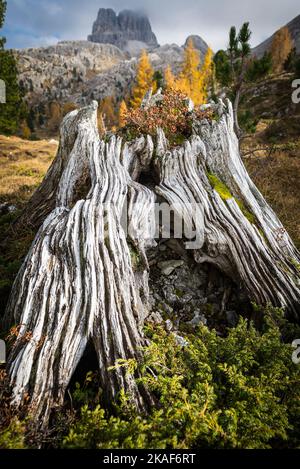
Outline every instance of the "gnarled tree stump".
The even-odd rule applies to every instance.
[[[114,136],[106,143],[99,139],[96,122],[96,104],[71,113],[65,118],[61,128],[60,145],[57,156],[44,181],[29,203],[21,222],[27,217],[30,223],[40,228],[14,285],[7,308],[5,325],[20,324],[19,335],[9,357],[9,370],[15,404],[21,404],[25,394],[30,396],[31,409],[36,418],[46,423],[52,407],[62,404],[67,387],[88,343],[92,341],[97,355],[103,389],[109,398],[114,398],[122,387],[129,393],[138,409],[145,409],[149,397],[122,368],[107,371],[119,359],[139,358],[144,341],[142,327],[148,312],[148,275],[147,248],[155,244],[155,201],[161,196],[196,234],[196,244],[185,238],[186,247],[191,249],[196,263],[211,263],[244,287],[250,299],[260,304],[271,303],[285,308],[295,318],[299,318],[300,280],[298,268],[300,256],[279,220],[250,179],[240,157],[237,139],[233,129],[232,104],[219,102],[214,108],[219,115],[217,121],[194,121],[194,135],[181,146],[171,149],[161,129],[156,138],[142,137],[129,144]],[[159,182],[154,191],[139,182],[141,172],[154,171]],[[138,272],[134,267],[132,252],[141,260]],[[124,224],[124,205],[128,224],[127,233]]]

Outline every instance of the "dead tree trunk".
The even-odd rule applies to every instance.
[[[214,110],[220,114],[216,122],[194,121],[194,134],[183,146],[171,149],[161,129],[155,142],[149,137],[141,137],[130,144],[112,136],[108,144],[100,140],[97,132],[95,104],[66,116],[61,129],[61,140],[58,154],[41,187],[33,197],[25,213],[32,223],[41,226],[14,285],[5,316],[6,325],[20,324],[19,335],[9,357],[9,370],[15,404],[20,405],[25,395],[30,395],[31,409],[36,418],[46,422],[52,407],[62,404],[67,386],[89,341],[93,342],[97,354],[102,385],[109,397],[114,398],[122,387],[129,392],[138,408],[143,409],[148,398],[145,391],[138,389],[133,379],[121,367],[112,372],[107,370],[119,359],[139,358],[144,340],[142,330],[143,322],[148,313],[148,273],[147,248],[153,244],[155,196],[161,195],[185,221],[187,225],[195,227],[197,245],[187,244],[187,248],[193,249],[196,263],[212,263],[246,289],[250,299],[260,304],[271,303],[285,308],[298,319],[300,297],[299,254],[276,216],[250,179],[240,158],[234,127],[232,105],[220,102]],[[150,169],[156,172],[160,182],[154,191],[138,183],[139,173]],[[122,219],[126,200],[129,225],[127,234]],[[139,269],[135,268],[132,252],[140,258]]]

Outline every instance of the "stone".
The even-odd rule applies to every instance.
[[[150,22],[147,16],[143,14],[129,10],[123,10],[117,15],[113,9],[100,8],[98,14],[97,18],[93,26],[92,34],[87,37],[89,41],[97,43],[112,44],[124,50],[128,47],[128,41],[137,41],[151,47],[157,47],[158,43],[155,35],[152,31]]]
[[[180,260],[173,260],[169,261],[161,262],[158,264],[159,269],[161,270],[162,274],[168,276],[172,274],[176,269],[184,265],[184,261]]]
[[[195,310],[194,313],[194,318],[189,322],[187,323],[193,327],[196,327],[203,323],[204,326],[208,325],[206,324],[208,323],[206,318],[199,310]]]
[[[227,321],[230,327],[236,327],[239,321],[239,317],[237,313],[234,311],[226,311],[226,315]]]
[[[176,342],[179,346],[184,348],[188,346],[189,344],[189,342],[181,336],[178,336],[180,335],[174,333],[173,335],[174,335]]]
[[[194,48],[200,51],[202,58],[204,57],[208,49],[208,45],[200,36],[196,35],[190,35],[186,40],[184,47],[186,47],[188,43],[189,39],[193,41]]]
[[[147,319],[147,321],[152,323],[155,324],[159,324],[163,323],[163,319],[160,313],[158,312],[153,312]]]
[[[165,323],[166,329],[169,333],[170,332],[173,330],[173,324],[171,320],[167,320]]]

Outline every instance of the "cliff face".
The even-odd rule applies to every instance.
[[[145,15],[128,10],[124,10],[117,15],[114,10],[101,8],[98,13],[97,19],[94,23],[92,33],[88,38],[89,41],[97,43],[113,44],[122,49],[126,48],[128,41],[140,41],[152,47],[158,46],[157,40],[155,35],[152,31],[149,20]]]
[[[300,54],[300,14],[285,26],[289,29],[290,33],[298,54]],[[253,49],[253,54],[257,56],[258,58],[262,57],[264,53],[270,50],[272,43],[273,40],[276,33],[274,33],[274,34],[263,42]]]

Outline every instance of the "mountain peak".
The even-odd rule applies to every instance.
[[[156,37],[152,30],[150,22],[148,18],[145,14],[127,9],[122,11],[117,15],[113,9],[100,8],[95,22],[94,23],[92,33],[88,38],[89,41],[97,43],[106,43],[115,45],[121,49],[125,49],[128,41],[138,41],[143,43],[147,46],[155,47],[158,46]]]

